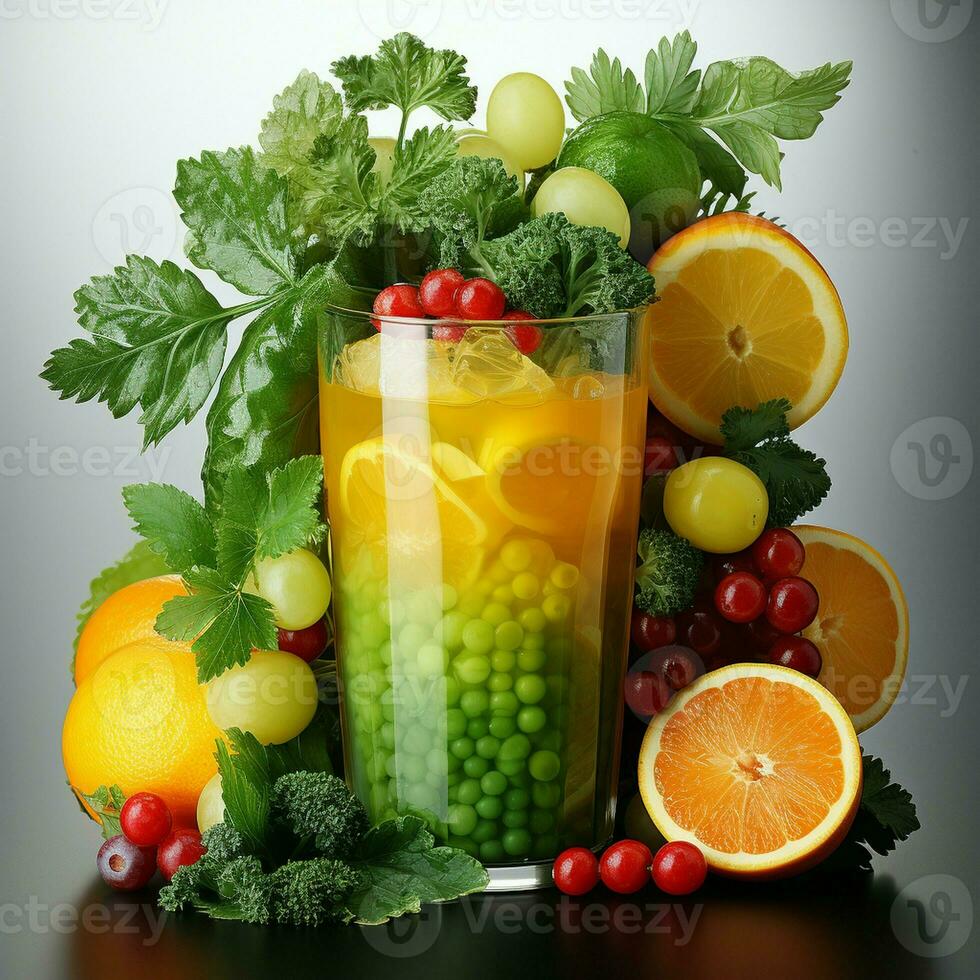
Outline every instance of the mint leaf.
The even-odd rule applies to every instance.
[[[118,785],[101,785],[90,795],[73,788],[81,804],[82,799],[100,819],[103,839],[107,840],[121,833],[121,827],[119,818],[120,812],[126,800],[126,796]],[[83,812],[89,812],[82,805]]]
[[[341,97],[329,83],[320,80],[316,74],[303,69],[295,80],[273,99],[273,109],[262,122],[258,140],[263,152],[261,162],[284,176],[307,166],[316,139],[321,135],[335,132],[342,119],[343,109]]]
[[[175,571],[161,556],[152,550],[148,542],[139,541],[117,562],[100,572],[98,576],[91,581],[89,588],[89,596],[82,604],[77,615],[78,625],[73,647],[77,651],[78,640],[88,620],[98,607],[115,592],[131,584],[153,577]],[[74,660],[71,667],[74,674]]]
[[[376,925],[403,914],[419,912],[422,904],[447,901],[485,889],[490,880],[487,872],[478,861],[461,851],[447,847],[436,847],[434,838],[420,818],[403,816],[385,822],[369,830],[362,840],[354,857],[347,862],[362,875],[362,883],[347,900],[347,918],[363,925]]]
[[[135,484],[123,488],[123,498],[130,516],[136,524],[134,528],[149,544],[152,550],[163,557],[170,569],[184,571],[195,565],[214,566],[216,559],[214,531],[202,505],[190,495],[174,486],[157,484]]]
[[[334,74],[342,83],[348,108],[354,112],[396,106],[402,111],[404,121],[416,109],[426,106],[448,121],[469,119],[475,111],[477,93],[465,73],[466,59],[451,50],[431,50],[416,36],[402,32],[382,42],[375,56],[352,56],[335,61],[331,67]]]
[[[193,233],[193,245],[189,251],[194,264],[208,268],[247,295],[265,296],[296,282],[298,266],[297,249],[286,218],[288,184],[275,171],[261,168],[251,147],[244,147],[219,153],[205,151],[199,160],[189,159],[178,162],[174,196],[181,208],[183,221]]]
[[[131,255],[112,275],[96,277],[74,295],[80,324],[94,339],[73,339],[68,347],[54,350],[41,375],[60,396],[84,402],[94,398],[106,403],[115,418],[126,416],[138,403],[143,410],[139,421],[145,426],[144,447],[158,442],[181,421],[188,422],[204,403],[220,373],[225,351],[227,323],[243,309],[223,309],[193,273],[167,261],[159,265],[151,259]]]
[[[196,657],[198,680],[203,684],[233,666],[246,664],[253,649],[276,650],[278,645],[278,635],[271,604],[259,596],[241,591],[240,585],[221,572],[210,568],[194,568],[184,574],[184,581],[192,591],[191,595],[177,596],[165,603],[156,621],[156,630],[169,639],[187,642],[193,640],[192,649]]]

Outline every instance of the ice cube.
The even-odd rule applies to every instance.
[[[554,383],[546,372],[518,350],[506,335],[498,329],[486,330],[471,326],[456,348],[451,370],[451,379],[456,386],[480,398],[493,398],[508,395],[526,395],[545,396],[555,388]]]

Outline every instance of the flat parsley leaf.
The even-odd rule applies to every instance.
[[[115,784],[110,786],[102,785],[89,794],[73,788],[83,812],[90,813],[82,801],[95,813],[102,827],[102,836],[106,840],[122,833],[119,816],[121,809],[126,801],[126,797],[121,788]]]
[[[134,484],[123,488],[123,498],[128,512],[135,523],[135,529],[147,542],[152,550],[162,556],[169,568],[183,570],[195,565],[214,566],[216,559],[214,531],[203,507],[195,498],[174,486],[158,484]]]

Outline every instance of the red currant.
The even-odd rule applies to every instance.
[[[807,580],[797,577],[789,577],[778,580],[770,589],[765,615],[770,624],[781,633],[790,634],[800,632],[813,622],[819,607],[819,598],[815,587]]]
[[[759,572],[765,579],[772,580],[799,575],[805,560],[805,547],[798,537],[790,530],[783,528],[775,528],[764,531],[752,547],[752,557]]]
[[[452,317],[455,312],[455,296],[457,289],[465,282],[465,277],[457,269],[445,268],[431,271],[423,279],[419,287],[419,298],[422,308],[427,315],[438,318]]]
[[[469,327],[465,324],[456,322],[438,323],[432,327],[431,334],[433,340],[454,344],[458,344],[462,339]]]
[[[692,609],[681,613],[676,617],[678,639],[681,644],[689,647],[701,656],[713,654],[719,650],[722,637],[719,617],[710,602],[698,599]]]
[[[677,452],[678,447],[663,436],[655,435],[647,437],[645,446],[644,461],[644,475],[649,477],[657,473],[661,473],[676,469],[678,465]]]
[[[318,658],[326,648],[329,636],[325,620],[321,620],[304,629],[294,630],[278,629],[278,649],[292,653],[306,662],[311,662]]]
[[[667,681],[661,673],[649,670],[632,670],[627,673],[625,684],[625,699],[627,704],[636,715],[643,718],[650,718],[665,707],[672,693]]]
[[[561,852],[555,860],[553,867],[553,879],[559,890],[565,894],[576,896],[585,894],[593,889],[599,881],[599,863],[594,853],[585,847],[571,847]]]
[[[506,328],[505,332],[517,349],[526,356],[533,354],[541,344],[544,335],[540,328],[522,322]],[[527,321],[537,319],[533,315],[523,310],[514,310],[504,314],[503,319],[509,321]]]
[[[767,600],[767,592],[764,585],[755,575],[745,571],[736,571],[723,578],[716,588],[714,596],[715,607],[723,618],[733,623],[746,623],[756,619],[765,612]]]
[[[392,317],[423,318],[425,314],[419,299],[419,290],[411,284],[396,284],[385,288],[378,293],[374,300],[372,308],[374,313],[381,317]],[[382,322],[378,319],[371,320],[377,330],[381,330]]]
[[[137,890],[147,885],[156,870],[157,848],[140,846],[127,839],[124,835],[120,834],[107,839],[100,847],[97,857],[97,866],[101,876],[107,885],[117,890],[126,891]]]
[[[822,659],[818,649],[809,639],[799,636],[781,636],[773,643],[768,652],[768,659],[770,663],[787,667],[800,672],[815,679],[820,673],[822,668]]]
[[[164,878],[168,881],[172,879],[175,872],[181,866],[193,864],[207,851],[201,842],[201,835],[198,831],[191,829],[179,829],[172,832],[159,846],[157,853],[157,864]]]
[[[677,633],[676,625],[672,617],[655,617],[634,607],[631,618],[631,634],[633,642],[641,651],[646,652],[674,643]]]
[[[704,672],[703,664],[694,652],[682,646],[671,646],[660,649],[657,653],[657,657],[662,675],[672,691],[679,691],[691,683]]]
[[[502,317],[506,303],[503,291],[493,282],[484,278],[474,278],[465,281],[457,290],[455,296],[455,310],[457,315],[467,320],[496,320]]]
[[[628,839],[612,844],[604,853],[599,863],[600,878],[609,889],[620,894],[631,894],[642,889],[649,879],[649,871],[652,861],[652,855],[650,849],[640,841]]]
[[[172,826],[172,817],[166,802],[157,795],[149,792],[139,792],[129,797],[123,805],[120,812],[120,823],[123,834],[134,844],[145,847],[151,847],[160,844],[170,833]]]
[[[717,556],[711,561],[712,569],[714,573],[715,584],[719,583],[728,576],[736,572],[746,572],[756,575],[757,571],[749,549],[735,554]]]
[[[707,876],[707,864],[703,853],[696,845],[685,841],[675,841],[664,844],[653,858],[651,872],[652,879],[659,889],[671,895],[679,896],[690,894],[702,886]]]

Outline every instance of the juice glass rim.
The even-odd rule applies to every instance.
[[[503,319],[471,320],[458,317],[427,318],[403,317],[375,313],[369,310],[357,310],[328,303],[324,305],[328,312],[374,321],[393,326],[418,326],[430,329],[441,324],[454,324],[462,322],[470,326],[511,327],[516,323],[525,322],[540,326],[560,326],[579,323],[600,321],[618,317],[643,314],[652,304],[645,304],[601,314],[591,314],[544,318],[537,318],[527,321],[519,321]]]

